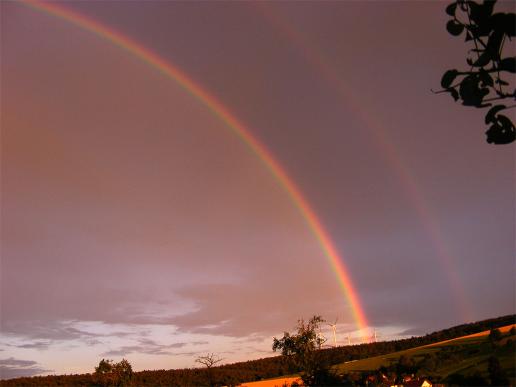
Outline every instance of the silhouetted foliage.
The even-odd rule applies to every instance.
[[[455,373],[451,375],[447,379],[447,385],[454,386],[488,386],[488,381],[478,372],[471,375],[464,375]]]
[[[490,330],[489,338],[492,342],[496,342],[499,341],[502,337],[502,335],[499,329],[494,328]]]
[[[469,66],[469,70],[462,70],[452,69],[445,72],[441,80],[442,92],[449,92],[455,101],[461,100],[463,106],[472,106],[478,108],[490,107],[485,117],[485,124],[490,126],[486,132],[488,143],[501,144],[507,144],[516,140],[515,126],[509,117],[499,113],[503,110],[515,107],[516,105],[508,106],[501,104],[492,105],[494,101],[516,100],[516,89],[508,80],[514,81],[514,75],[504,79],[507,73],[516,73],[516,57],[512,56],[503,57],[504,53],[503,47],[505,43],[516,35],[516,15],[512,13],[493,12],[496,0],[485,0],[482,4],[469,0],[457,0],[446,7],[446,13],[453,18],[447,22],[446,29],[451,35],[456,36],[465,35],[465,41],[473,44],[466,61]]]
[[[113,360],[109,360],[102,359],[97,367],[95,367],[95,373],[98,374],[103,374],[111,372],[113,368]]]
[[[121,387],[130,386],[132,381],[133,373],[131,364],[125,359],[117,363],[115,363],[111,360],[102,359],[97,367],[95,367],[95,373],[94,375],[95,385],[99,385],[104,387]]]
[[[500,364],[499,360],[495,356],[491,356],[488,360],[488,370],[489,376],[491,383],[491,385],[496,386],[505,386],[509,384],[509,382]]]
[[[325,340],[318,334],[320,329],[320,324],[326,321],[320,316],[313,316],[307,323],[302,319],[298,321],[297,331],[294,335],[286,331],[281,339],[273,338],[273,343],[272,347],[273,351],[280,350],[283,356],[286,356],[295,367],[302,371],[301,377],[305,385],[313,386],[316,385],[326,385],[333,380],[333,376],[329,370],[330,363],[323,359],[320,349]]]

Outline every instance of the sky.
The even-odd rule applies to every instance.
[[[72,11],[135,43],[177,69],[234,117],[277,163],[307,203],[349,275],[351,288],[343,290],[334,266],[302,208],[268,164],[202,98],[131,51],[70,20],[15,1],[1,1],[1,302],[0,377],[92,372],[101,358],[128,359],[135,370],[194,367],[196,357],[211,352],[229,362],[272,356],[272,338],[294,328],[298,319],[319,315],[337,324],[338,344],[359,343],[376,329],[380,340],[416,335],[463,323],[515,313],[515,162],[514,145],[496,146],[485,143],[483,111],[455,104],[449,95],[434,94],[446,69],[465,67],[466,44],[446,32],[445,2],[263,2],[79,1],[58,3],[60,8]],[[353,289],[368,324],[357,323],[348,290]],[[514,3],[498,4],[500,10],[514,11]],[[330,326],[324,327],[331,342]]]

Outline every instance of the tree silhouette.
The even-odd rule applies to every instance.
[[[488,359],[488,371],[489,377],[491,381],[491,385],[496,386],[504,386],[509,385],[509,381],[506,375],[499,362],[498,358],[494,356],[490,356]]]
[[[95,381],[102,386],[117,387],[130,386],[133,376],[132,365],[125,359],[115,364],[112,360],[108,360],[102,359],[97,367],[95,367]]]
[[[490,107],[485,117],[485,124],[490,126],[486,132],[488,143],[501,144],[507,144],[516,140],[515,126],[510,118],[499,112],[515,107],[497,103],[506,100],[516,100],[516,89],[514,89],[514,76],[506,73],[516,73],[516,56],[505,56],[504,44],[516,35],[516,15],[512,13],[494,13],[495,0],[485,0],[482,4],[468,0],[457,0],[446,7],[446,13],[452,17],[446,25],[447,31],[455,37],[465,33],[465,41],[473,44],[466,59],[469,69],[461,71],[456,69],[452,69],[445,72],[441,80],[442,90],[435,92],[440,93],[445,92],[450,93],[455,101],[461,100],[463,106],[472,106],[478,108]]]
[[[109,360],[102,359],[97,367],[95,367],[95,373],[98,374],[105,374],[111,372],[113,368],[113,360]]]
[[[299,370],[303,372],[301,376],[304,384],[308,386],[327,385],[333,385],[338,384],[336,375],[333,375],[329,368],[328,359],[323,358],[321,349],[320,349],[325,340],[319,333],[320,326],[325,320],[320,316],[313,316],[307,323],[302,319],[298,321],[297,330],[297,334],[291,334],[286,331],[281,339],[273,338],[273,351],[280,350],[283,355]]]
[[[207,372],[209,381],[209,385],[212,386],[213,385],[212,368],[215,365],[220,362],[224,360],[224,359],[218,357],[213,353],[209,353],[203,356],[198,356],[195,361],[196,362],[202,364],[207,367]]]
[[[495,342],[499,341],[502,337],[502,334],[499,329],[491,329],[488,337],[491,342]]]

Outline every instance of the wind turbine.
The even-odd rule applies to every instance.
[[[338,319],[336,318],[334,323],[332,324],[328,324],[332,329],[333,331],[334,347],[337,347],[336,334],[336,329],[337,321]]]
[[[320,350],[322,345],[326,340],[326,339],[323,334],[320,325],[319,327],[319,332],[317,332],[317,340],[319,348]]]
[[[373,334],[370,339],[372,343],[376,343],[379,335],[381,335],[377,332],[376,328],[374,328],[373,333]]]
[[[381,336],[380,332],[378,332],[375,328],[374,330],[374,342],[377,342],[378,338]]]

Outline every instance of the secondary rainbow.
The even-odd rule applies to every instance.
[[[455,300],[461,318],[465,321],[472,321],[474,315],[471,303],[467,296],[466,291],[454,258],[446,243],[437,219],[433,214],[428,203],[420,189],[408,163],[404,161],[393,143],[386,134],[384,124],[380,123],[376,117],[363,107],[368,105],[358,99],[346,80],[323,51],[313,44],[307,36],[287,19],[277,12],[266,2],[253,2],[252,4],[274,28],[281,32],[291,44],[299,50],[305,60],[316,69],[342,100],[345,105],[353,109],[354,113],[365,123],[362,128],[370,133],[374,144],[398,176],[400,182],[405,189],[406,195],[419,217],[436,252],[436,256],[448,281],[451,293]]]
[[[338,253],[328,233],[325,229],[312,208],[292,179],[288,176],[284,169],[259,140],[253,136],[250,130],[240,121],[221,103],[179,69],[165,60],[155,53],[111,28],[56,3],[47,3],[35,0],[21,0],[20,2],[32,8],[67,21],[83,29],[91,32],[108,41],[142,60],[160,72],[168,78],[175,81],[190,94],[205,105],[215,115],[221,119],[234,134],[240,138],[261,161],[287,193],[294,204],[299,210],[321,247],[332,268],[343,291],[349,303],[354,320],[363,337],[365,337],[368,324],[365,313],[346,267]]]

